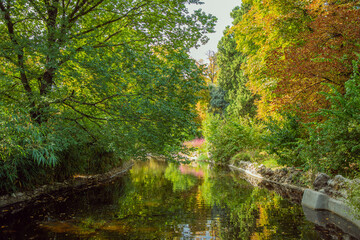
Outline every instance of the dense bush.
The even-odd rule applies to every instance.
[[[291,114],[287,113],[282,115],[282,121],[278,120],[270,119],[266,124],[269,131],[267,135],[263,138],[268,144],[267,149],[270,154],[274,154],[278,156],[278,162],[279,164],[295,166],[302,166],[304,163],[300,156],[299,142],[303,134],[304,130],[299,118]]]
[[[217,115],[209,114],[204,124],[204,134],[207,141],[207,147],[212,159],[218,163],[225,164],[229,163],[230,159],[237,153],[259,148],[263,145],[262,136],[263,132],[263,128],[249,119],[236,119],[234,118],[224,119]]]
[[[52,167],[48,165],[40,165],[30,156],[26,156],[19,158],[8,159],[7,161],[0,161],[0,194],[2,194],[17,191],[20,189],[27,190],[37,186],[65,180],[78,174],[92,174],[101,173],[109,170],[114,167],[118,166],[122,163],[122,159],[114,157],[114,153],[105,150],[94,146],[78,146],[78,148],[70,148],[58,153],[58,161],[56,166]]]
[[[359,169],[360,157],[360,79],[358,69],[356,68],[357,64],[354,64],[354,75],[345,84],[345,94],[341,93],[337,88],[332,87],[332,94],[325,94],[331,103],[331,108],[322,110],[318,114],[327,120],[319,123],[314,123],[308,128],[310,137],[308,143],[309,149],[313,155],[309,164],[318,166],[319,170],[335,174],[339,173],[344,174],[353,175]]]
[[[353,213],[357,219],[360,219],[360,185],[358,180],[356,180],[349,186],[350,188],[348,201],[353,208],[354,209]]]
[[[94,139],[87,133],[70,124],[54,120],[40,125],[31,121],[25,109],[18,108],[15,112],[9,112],[10,108],[5,112],[5,106],[1,106],[0,121],[0,134],[1,138],[0,143],[0,194],[11,192],[21,189],[28,189],[43,184],[47,184],[54,181],[61,181],[76,174],[97,173],[109,170],[112,167],[119,165],[121,157],[114,155],[114,151],[101,141],[94,141],[100,137]]]

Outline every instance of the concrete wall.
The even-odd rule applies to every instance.
[[[315,191],[310,189],[306,189],[304,192],[302,200],[302,205],[305,206],[314,210],[322,210],[329,211],[351,222],[355,225],[360,228],[360,220],[356,219],[353,213],[354,211],[345,203],[334,199],[320,192]]]

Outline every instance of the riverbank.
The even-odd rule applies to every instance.
[[[323,232],[318,230],[317,226],[306,220],[299,205],[293,204],[270,191],[253,186],[240,176],[239,172],[229,172],[228,168],[220,168],[207,164],[200,164],[194,167],[168,162],[152,160],[148,161],[137,161],[127,174],[101,186],[69,194],[66,201],[51,201],[39,206],[28,208],[6,219],[2,219],[0,226],[5,226],[1,231],[6,239],[118,239],[178,239],[182,238],[201,239],[266,239],[319,239]]]
[[[360,229],[360,221],[356,216],[355,212],[349,204],[348,197],[351,190],[351,186],[358,183],[358,179],[351,180],[338,175],[332,178],[324,173],[319,173],[315,175],[314,179],[310,178],[311,175],[301,170],[290,167],[286,167],[274,170],[273,170],[262,165],[257,165],[250,162],[242,161],[235,165],[228,165],[233,169],[240,171],[254,178],[254,177],[259,179],[259,181],[255,181],[256,186],[263,186],[276,192],[284,197],[289,199],[315,211],[328,211],[350,222]]]
[[[64,200],[67,194],[76,191],[80,191],[103,184],[123,175],[125,173],[132,167],[134,163],[133,161],[129,161],[122,166],[114,169],[108,172],[101,174],[92,175],[74,176],[74,178],[61,182],[56,182],[48,185],[44,185],[31,191],[21,192],[14,193],[0,196],[0,217],[3,217],[9,214],[13,214],[18,212],[30,206],[32,206],[52,200],[56,200],[60,201]]]

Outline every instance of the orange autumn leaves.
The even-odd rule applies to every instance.
[[[331,84],[343,91],[345,82],[350,78],[353,69],[352,62],[357,59],[356,54],[360,52],[360,9],[358,1],[328,1],[318,0],[314,1],[294,0],[268,0],[264,1],[252,1],[252,7],[239,23],[233,27],[236,37],[239,50],[244,52],[248,55],[248,59],[243,70],[249,75],[249,86],[253,93],[259,94],[262,98],[257,102],[258,110],[258,117],[263,118],[273,114],[276,110],[297,110],[304,118],[321,108],[326,108],[328,104],[321,92],[327,92],[331,90],[325,84]]]

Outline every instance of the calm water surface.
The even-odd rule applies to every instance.
[[[12,219],[7,219],[5,223],[1,222],[2,227],[0,235],[3,239],[310,239],[321,239],[320,235],[313,223],[306,221],[300,206],[292,204],[275,194],[264,189],[255,188],[236,174],[224,170],[212,169],[206,164],[197,167],[183,166],[155,161],[138,163],[123,177],[113,182],[101,187],[63,197],[56,197],[55,201],[34,209],[29,209]]]

